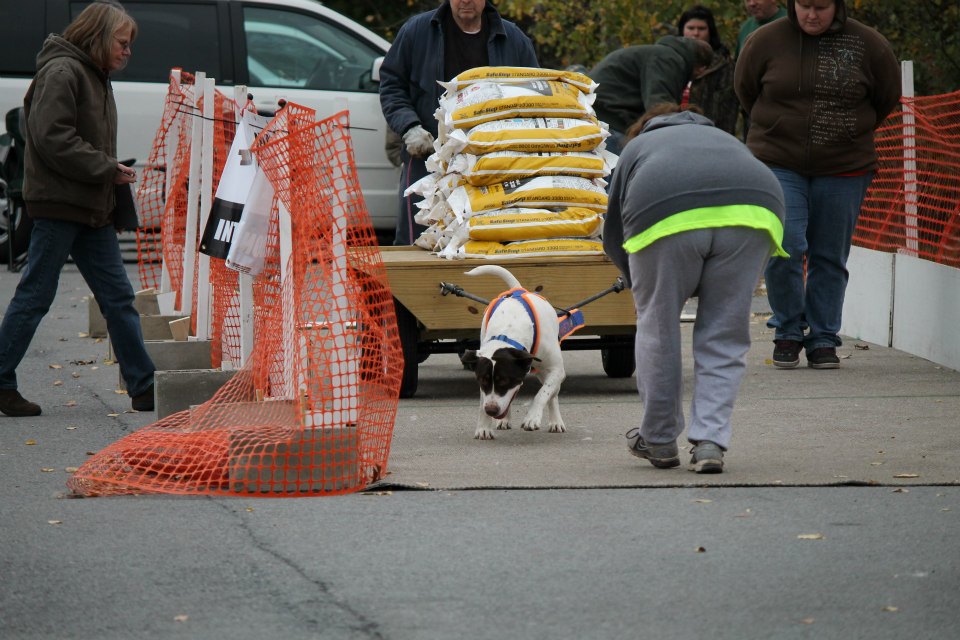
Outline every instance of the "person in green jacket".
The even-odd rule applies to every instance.
[[[786,9],[779,5],[779,0],[744,0],[745,7],[750,16],[741,26],[737,41],[735,56],[738,57],[748,36],[749,36],[760,27],[787,15]]]
[[[55,298],[60,271],[70,256],[88,284],[105,318],[111,343],[135,410],[154,410],[154,365],[145,348],[133,290],[122,261],[114,220],[116,185],[130,185],[136,181],[135,171],[117,162],[117,113],[109,74],[126,66],[138,25],[118,3],[102,1],[89,4],[61,34],[48,36],[37,58],[37,73],[24,99],[25,139],[24,201],[33,223],[26,268],[0,325],[0,412],[15,417],[40,415],[42,407],[25,399],[18,391],[16,371],[40,323]]]
[[[598,118],[609,126],[610,136],[606,141],[608,151],[619,154],[625,141],[625,133],[647,110],[661,103],[680,103],[684,89],[689,81],[700,76],[711,65],[714,53],[709,43],[696,39],[665,35],[652,45],[640,45],[621,48],[609,54],[594,67],[589,75],[597,84],[594,109]]]

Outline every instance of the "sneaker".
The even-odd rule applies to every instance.
[[[675,441],[663,444],[653,444],[645,442],[640,435],[639,428],[634,428],[627,432],[628,448],[631,454],[637,457],[646,459],[654,466],[658,468],[672,468],[680,465],[677,443]]]
[[[799,362],[799,355],[802,349],[802,344],[800,341],[784,339],[774,340],[775,346],[773,354],[773,363],[775,367],[782,368],[793,368],[797,366]]]
[[[699,473],[721,473],[723,470],[723,451],[719,445],[710,441],[700,441],[693,446],[690,464],[690,470]]]
[[[154,390],[154,386],[152,383],[145,391],[132,397],[131,402],[132,409],[139,411],[154,411],[155,405]]]
[[[840,363],[834,347],[819,347],[810,351],[806,354],[808,366],[815,369],[836,369],[840,367]]]
[[[37,416],[41,414],[41,407],[35,403],[28,401],[15,389],[0,389],[0,412],[12,417],[20,417]]]

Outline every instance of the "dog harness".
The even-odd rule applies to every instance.
[[[488,306],[484,315],[484,324],[488,321],[500,303],[507,299],[513,299],[519,302],[527,312],[533,328],[533,338],[532,345],[529,351],[530,355],[536,355],[539,344],[539,319],[536,311],[530,301],[529,296],[535,296],[543,300],[542,296],[532,293],[522,288],[515,288],[502,293],[492,302]],[[566,313],[564,318],[559,321],[559,337],[561,341],[578,329],[584,326],[583,313],[578,309],[573,309]],[[492,340],[498,340],[522,351],[528,351],[526,347],[519,342],[503,334],[499,334],[488,338]]]

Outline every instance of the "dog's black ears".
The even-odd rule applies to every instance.
[[[479,359],[477,351],[473,349],[466,349],[460,356],[460,360],[463,365],[476,365]]]

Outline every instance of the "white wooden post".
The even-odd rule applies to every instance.
[[[215,111],[215,97],[216,87],[214,78],[207,78],[203,85],[203,140],[201,158],[199,229],[201,233],[206,227],[213,201],[214,119],[217,115]],[[211,335],[211,303],[212,299],[209,256],[199,252],[197,267],[197,316],[196,339],[201,340],[209,340]],[[196,245],[192,248],[196,251]]]
[[[198,238],[199,198],[201,150],[203,141],[203,121],[197,112],[200,90],[206,79],[206,72],[197,72],[195,76],[194,95],[189,107],[191,115],[190,157],[185,234],[182,256],[181,306],[178,310],[179,315],[191,315],[193,308],[193,288]]]
[[[902,252],[912,256],[918,256],[918,234],[917,201],[916,144],[915,117],[912,109],[906,109],[903,117],[904,133],[904,186],[905,208],[904,214],[906,245]],[[902,95],[906,98],[914,98],[914,84],[913,61],[907,60],[901,62],[902,88]]]
[[[240,361],[234,365],[242,368],[246,363],[253,349],[254,334],[253,276],[243,273],[238,273],[240,351]],[[243,124],[243,113],[247,100],[247,86],[240,85],[234,88],[234,99],[236,106],[235,118],[238,127],[247,126]],[[227,367],[225,362],[221,368]]]
[[[170,202],[173,195],[173,186],[171,178],[175,172],[174,168],[179,147],[181,130],[181,119],[175,116],[171,121],[171,125],[167,132],[164,147],[165,155],[162,160],[164,164],[164,203]],[[161,244],[161,269],[160,292],[169,298],[169,294],[173,293],[169,269],[166,261],[163,257]],[[175,68],[170,71],[171,80],[176,86],[178,92],[183,92],[183,87],[181,83],[181,69]]]

